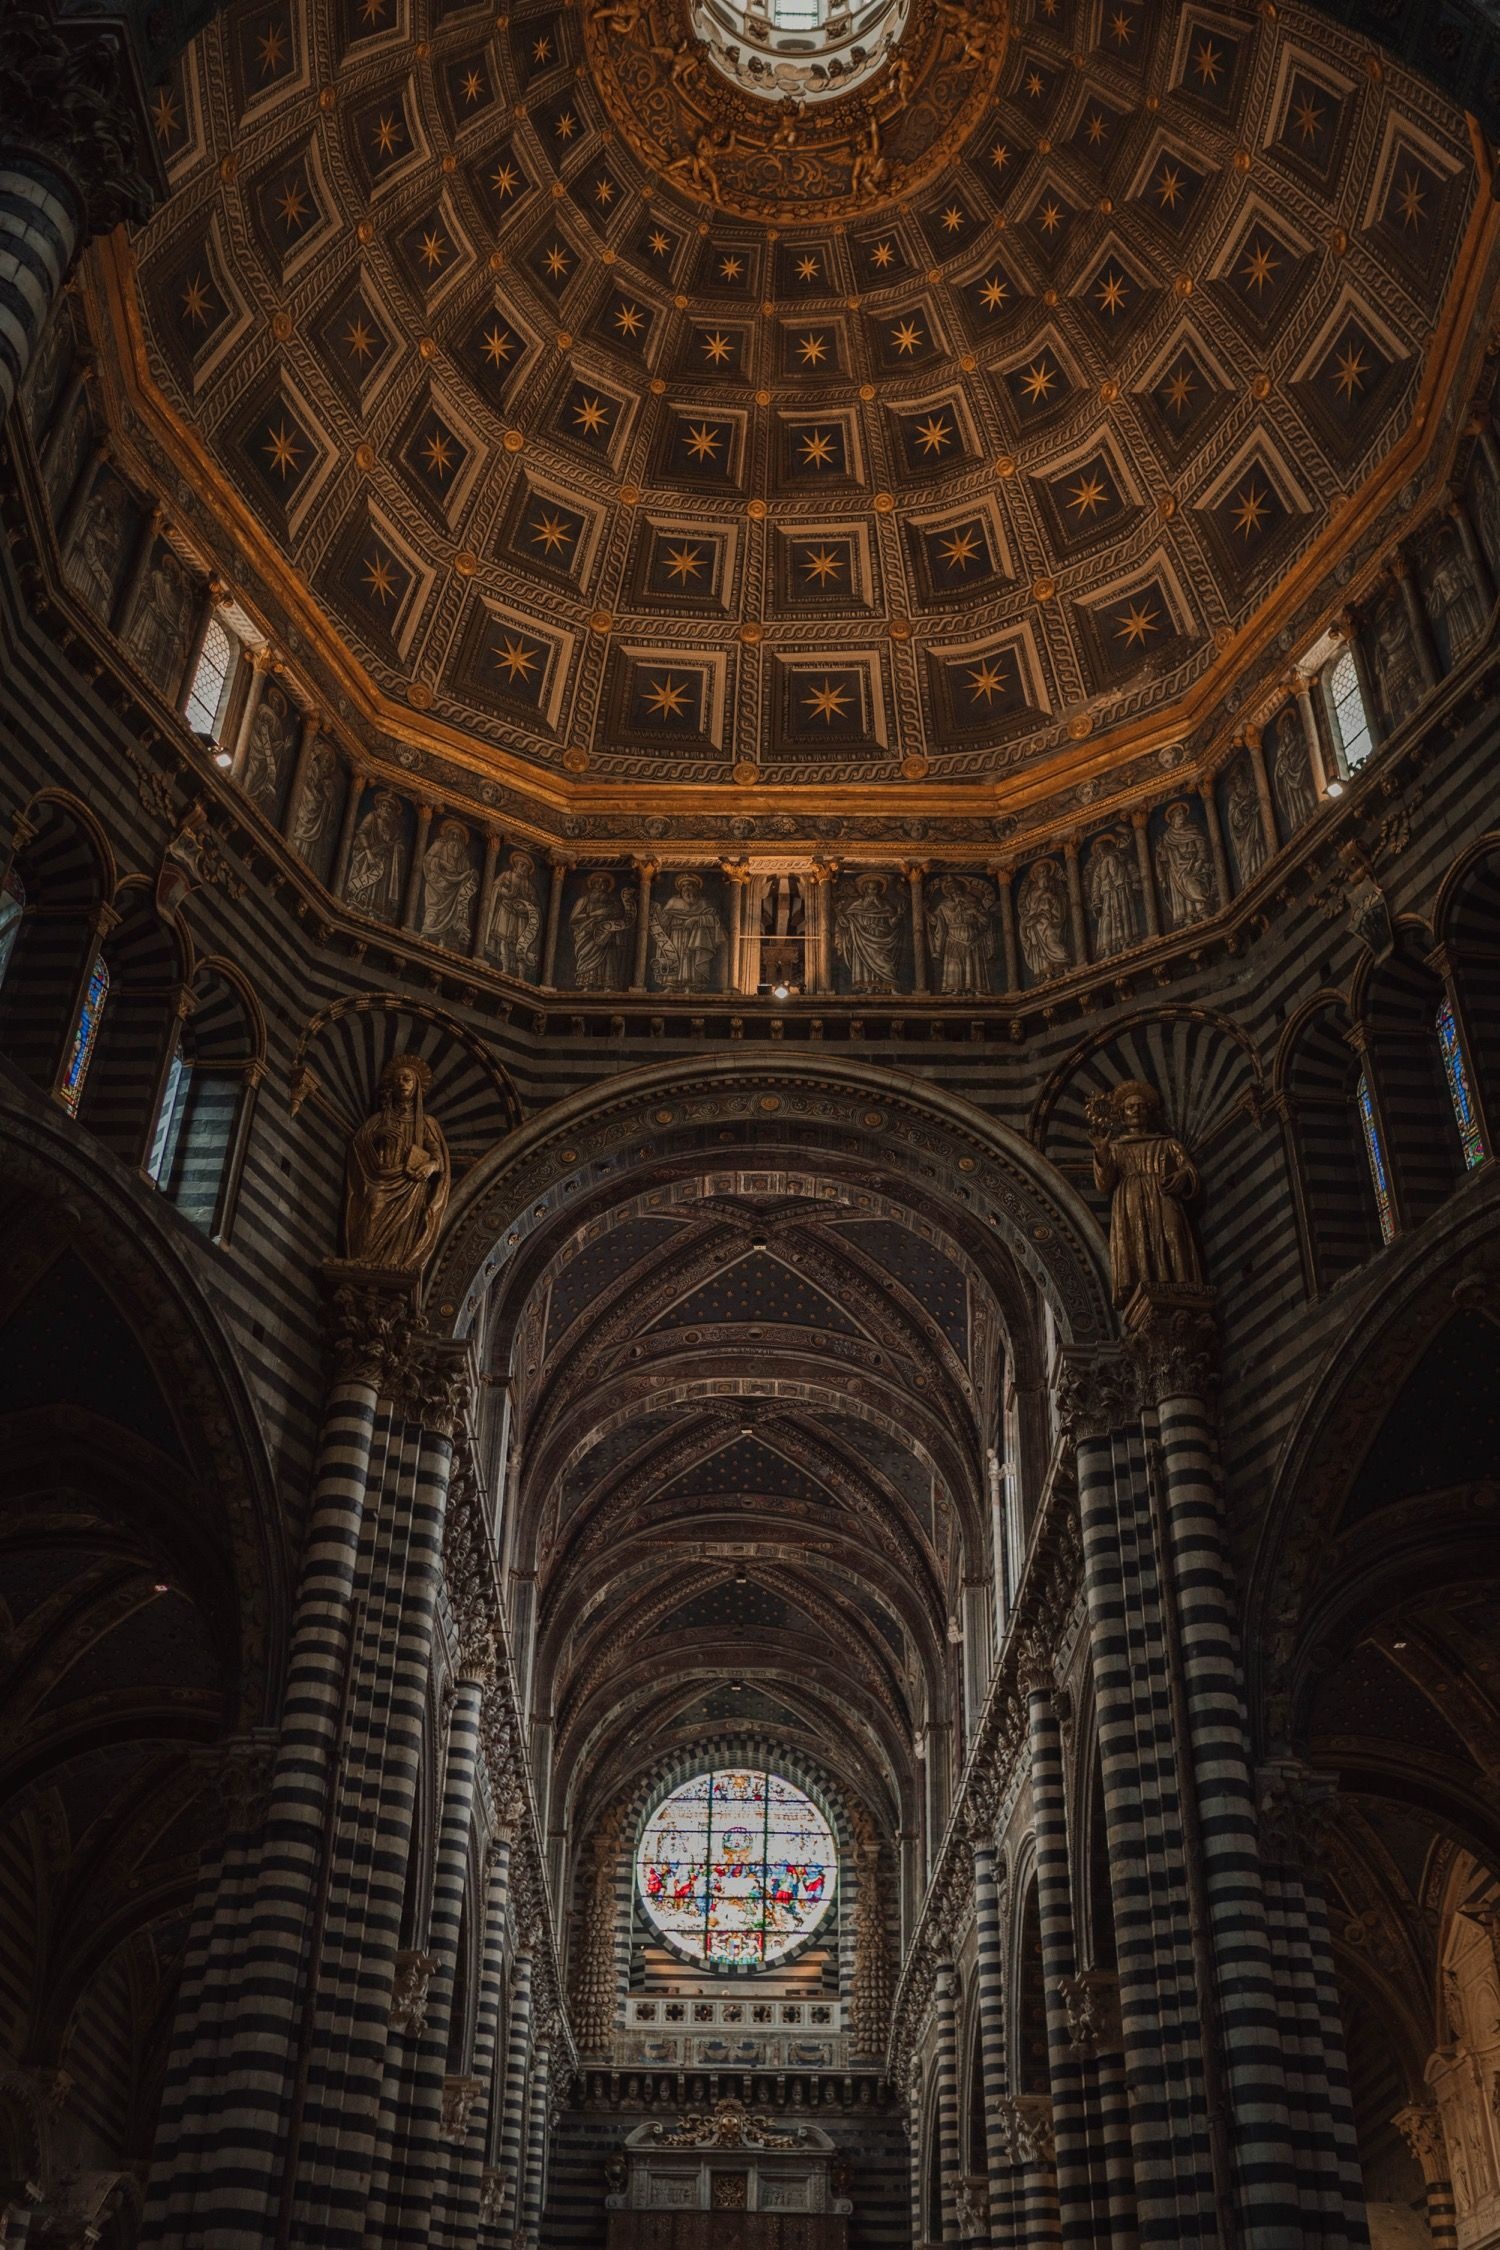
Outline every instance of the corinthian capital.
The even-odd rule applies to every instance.
[[[1144,1396],[1154,1401],[1180,1396],[1211,1400],[1216,1390],[1218,1366],[1218,1335],[1214,1293],[1207,1288],[1142,1284],[1132,1295],[1124,1314],[1128,1348],[1136,1360]]]
[[[389,1395],[409,1361],[417,1325],[415,1287],[410,1277],[352,1278],[350,1268],[329,1263],[324,1272],[331,1286],[328,1340],[332,1381],[370,1383],[377,1391]]]
[[[0,109],[8,148],[32,154],[69,183],[77,202],[82,233],[104,231],[125,220],[139,222],[148,215],[162,192],[145,122],[131,93],[136,78],[120,31],[97,23],[58,21],[40,0],[9,0],[0,13]]]
[[[1441,2116],[1438,2106],[1412,2102],[1393,2115],[1392,2122],[1401,2133],[1420,2168],[1426,2182],[1447,2181],[1449,2174],[1449,2162]]]
[[[1060,1427],[1074,1442],[1128,1428],[1139,1416],[1139,1393],[1135,1367],[1119,1346],[1105,1345],[1065,1350],[1061,1355],[1055,1382],[1055,1396]]]

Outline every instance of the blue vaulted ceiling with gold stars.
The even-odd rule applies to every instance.
[[[1014,11],[918,0],[901,46],[856,92],[794,110],[722,82],[671,0],[594,0],[501,13],[444,0],[263,0],[231,9],[193,45],[155,101],[173,195],[117,267],[118,377],[136,424],[177,461],[274,608],[267,630],[322,656],[330,682],[408,744],[544,793],[774,790],[810,807],[885,789],[903,803],[1001,802],[1190,736],[1245,673],[1286,661],[1287,622],[1355,530],[1433,476],[1491,241],[1484,153],[1459,112],[1361,40],[1296,7],[1025,0]]]

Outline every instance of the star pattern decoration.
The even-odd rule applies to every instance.
[[[1158,578],[1152,578],[1094,609],[1079,611],[1088,629],[1087,638],[1098,683],[1129,678],[1139,673],[1144,664],[1159,662],[1163,652],[1173,649],[1181,637],[1174,613]]]
[[[1134,285],[1123,271],[1112,264],[1107,266],[1099,276],[1091,293],[1091,302],[1098,312],[1109,322],[1117,321],[1130,309],[1137,295]]]
[[[850,699],[850,691],[835,680],[826,677],[815,684],[803,699],[803,708],[815,719],[829,725],[846,716]]]
[[[1136,599],[1127,604],[1115,622],[1116,637],[1128,647],[1141,646],[1162,627],[1160,613],[1146,599]]]
[[[847,458],[844,431],[838,420],[820,423],[789,425],[786,430],[787,474],[791,480],[823,480],[846,473]]]
[[[1068,397],[1070,389],[1056,356],[1043,346],[1007,373],[1004,380],[1012,405],[1022,420],[1035,419],[1058,408]]]
[[[983,526],[976,521],[928,534],[929,572],[941,583],[963,582],[992,573],[993,564]]]
[[[291,66],[292,44],[289,20],[283,15],[278,14],[264,19],[253,34],[254,58],[259,80],[263,84],[285,75]]]
[[[492,655],[495,666],[508,688],[534,688],[543,654],[537,644],[529,643],[520,633],[505,633],[492,646]]]
[[[596,453],[606,452],[614,435],[619,413],[618,404],[597,386],[589,383],[575,382],[561,401],[553,426],[556,431],[574,445]]]
[[[286,176],[272,198],[273,210],[281,232],[289,238],[300,236],[313,221],[315,209],[305,178],[291,173]]]
[[[821,588],[848,576],[845,556],[825,542],[816,546],[805,546],[796,551],[798,566],[805,577]]]
[[[1103,452],[1098,452],[1068,470],[1041,480],[1040,489],[1047,495],[1059,539],[1064,543],[1091,539],[1104,529],[1116,529],[1130,510],[1111,461]]]
[[[659,222],[653,222],[646,229],[636,245],[637,252],[652,263],[668,267],[680,238]]]
[[[941,725],[966,736],[991,737],[1026,711],[1027,701],[1019,663],[1011,647],[990,647],[932,661],[929,669]]]
[[[1306,263],[1263,225],[1253,227],[1234,252],[1222,282],[1228,301],[1254,324],[1261,335],[1282,319],[1298,287]]]
[[[641,705],[646,716],[657,723],[694,722],[691,681],[667,673],[660,675],[648,675],[640,690]]]
[[[880,289],[901,281],[911,273],[913,265],[900,230],[892,225],[849,238],[858,279],[867,288]]]
[[[1171,359],[1145,398],[1154,410],[1157,427],[1170,447],[1181,448],[1223,395],[1193,353],[1184,345]]]
[[[512,22],[510,33],[510,50],[516,79],[523,90],[555,72],[568,58],[559,19],[555,14],[541,18],[531,18]]]
[[[1237,548],[1247,549],[1261,544],[1285,513],[1269,479],[1262,470],[1252,469],[1238,480],[1223,505],[1223,512],[1231,528],[1232,541]]]
[[[302,460],[305,447],[283,417],[269,430],[263,441],[263,449],[274,473],[284,479],[294,475]]]
[[[164,84],[156,89],[150,102],[150,120],[153,133],[165,152],[174,142],[182,136],[184,129],[183,107],[174,89],[170,85]]]
[[[194,261],[185,268],[177,287],[176,300],[179,327],[192,350],[198,350],[225,318],[228,307],[206,263]]]
[[[509,143],[490,154],[471,176],[478,181],[481,201],[502,212],[510,208],[520,197],[530,184]]]
[[[732,479],[738,454],[735,422],[700,410],[690,409],[670,416],[664,430],[663,473],[677,480],[720,487]]]
[[[707,557],[703,548],[685,542],[668,550],[664,566],[666,576],[681,586],[696,582],[707,569]]]
[[[1218,21],[1211,26],[1195,23],[1189,30],[1178,89],[1201,105],[1221,115],[1229,114],[1236,104],[1241,73],[1239,68],[1243,42],[1229,34]]]
[[[378,545],[373,545],[366,554],[360,580],[369,598],[383,610],[395,602],[398,586],[398,571],[392,557]]]
[[[1162,149],[1152,163],[1137,201],[1156,226],[1176,237],[1184,235],[1197,214],[1208,177],[1207,173],[1189,162],[1176,147]]]
[[[1018,291],[1010,275],[997,265],[992,265],[984,274],[969,284],[966,294],[973,324],[981,329],[998,325],[1004,316],[1015,309],[1018,301]]]
[[[738,332],[715,327],[694,331],[690,360],[715,372],[728,374],[739,371],[743,339]]]
[[[1070,241],[1076,216],[1075,210],[1061,190],[1045,184],[1038,193],[1021,223],[1024,233],[1036,255],[1050,268],[1058,264]]]

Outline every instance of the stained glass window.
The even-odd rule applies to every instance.
[[[1326,676],[1327,697],[1337,735],[1347,768],[1353,772],[1371,755],[1374,745],[1355,660],[1351,651],[1346,648],[1331,665]]]
[[[1372,1097],[1366,1076],[1361,1072],[1356,1089],[1356,1100],[1377,1207],[1382,1240],[1388,1244],[1395,1236],[1395,1223],[1385,1157]]]
[[[719,1769],[699,1774],[670,1793],[648,1818],[637,1855],[637,1892],[649,1921],[678,1955],[709,1968],[761,1968],[771,1966],[816,1930],[832,1906],[837,1876],[836,1845],[826,1818],[802,1791],[781,1777],[759,1770]]]
[[[1484,1163],[1487,1154],[1479,1121],[1474,1108],[1470,1086],[1467,1059],[1451,1003],[1445,998],[1437,1011],[1436,1028],[1450,1095],[1458,1127],[1466,1168],[1473,1169]]]
[[[4,978],[20,928],[25,906],[25,887],[19,874],[12,868],[0,883],[0,982]]]
[[[77,1115],[87,1073],[97,1041],[100,1021],[109,990],[109,972],[103,958],[96,960],[76,1025],[66,1072],[60,1090],[60,1097],[65,1108],[72,1114]]]

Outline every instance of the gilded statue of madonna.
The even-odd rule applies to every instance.
[[[351,1136],[347,1159],[343,1254],[353,1264],[392,1271],[420,1272],[431,1252],[446,1209],[451,1185],[451,1164],[444,1134],[425,1110],[424,1098],[431,1079],[430,1067],[419,1057],[399,1053],[386,1063],[379,1082],[379,1106]]]
[[[1095,1184],[1110,1195],[1110,1247],[1114,1302],[1123,1306],[1139,1286],[1203,1287],[1201,1260],[1185,1203],[1199,1190],[1199,1172],[1181,1141],[1163,1129],[1161,1096],[1145,1082],[1127,1081],[1088,1102],[1086,1115],[1092,1143]]]

